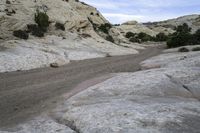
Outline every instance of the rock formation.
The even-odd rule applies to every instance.
[[[126,22],[119,26],[116,26],[117,29],[124,35],[126,35],[127,32],[138,33],[143,32],[147,34],[152,36],[156,36],[159,32],[157,32],[151,29],[140,23],[138,23],[135,21],[129,21],[131,22]]]
[[[154,36],[158,34],[159,33],[165,33],[167,35],[175,32],[174,28],[179,25],[183,25],[181,24],[186,23],[192,28],[192,33],[193,33],[198,29],[200,29],[200,16],[198,15],[186,15],[188,16],[184,16],[177,18],[164,21],[156,22],[143,23],[139,23],[135,21],[130,21],[126,22],[119,26],[116,26],[122,34],[126,34],[128,32],[138,33],[143,32],[152,36]]]
[[[171,53],[165,53],[142,62],[141,65],[144,70],[133,73],[124,73],[114,74],[113,77],[103,82],[89,88],[64,101],[64,103],[51,113],[52,117],[42,116],[24,124],[20,125],[15,129],[19,129],[14,133],[28,133],[32,131],[45,133],[57,130],[62,133],[63,132],[69,133],[73,132],[80,133],[106,133],[104,132],[113,133],[143,133],[152,132],[156,133],[177,132],[188,132],[197,133],[200,129],[199,123],[200,123],[200,64],[200,52],[194,52],[182,53],[175,52]],[[44,124],[40,124],[42,120]],[[5,133],[9,132],[1,132]]]
[[[79,60],[100,57],[104,57],[108,54],[112,56],[117,55],[134,54],[139,52],[132,47],[124,47],[124,43],[129,43],[123,35],[106,20],[96,8],[76,0],[44,0],[2,0],[0,4],[0,63],[1,61],[0,72],[34,69],[34,68],[50,66],[50,64],[54,63],[62,65],[67,63],[71,60]],[[37,11],[46,13],[49,18],[49,26],[44,34],[44,37],[35,37],[33,33],[27,33],[32,28],[39,36],[43,36],[37,28],[35,20],[35,15]],[[22,40],[12,35],[14,31],[19,31],[15,34],[22,33],[18,36],[26,35],[25,39],[29,37],[26,34],[30,35],[28,40]],[[102,27],[107,24],[111,26],[106,33],[102,33],[99,27]]]
[[[167,33],[167,32],[169,33],[173,32],[174,28],[179,25],[183,25],[181,24],[186,23],[192,28],[192,32],[193,34],[196,30],[200,29],[200,15],[186,15],[188,16],[184,16],[173,19],[171,19],[164,21],[159,22],[147,23],[143,24],[145,25],[151,29],[155,30],[155,31]]]

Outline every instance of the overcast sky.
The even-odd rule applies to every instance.
[[[200,14],[200,0],[81,0],[95,7],[111,22],[115,24],[124,22],[130,20],[136,20],[140,22],[158,21],[177,17],[184,15],[193,14]]]

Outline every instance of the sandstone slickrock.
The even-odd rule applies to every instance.
[[[42,116],[44,117],[38,117],[33,119],[35,120],[32,120],[23,125],[18,126],[18,127],[11,129],[8,131],[5,130],[9,130],[7,129],[4,130],[6,131],[0,131],[0,133],[8,133],[12,132],[19,133],[77,133],[73,131],[73,130],[66,126],[58,123],[47,116]]]
[[[200,53],[198,52],[192,52],[183,54],[176,53],[172,53],[155,57],[142,63],[142,66],[146,66],[154,64],[158,65],[159,64],[161,68],[155,68],[134,73],[126,73],[116,74],[116,76],[104,82],[91,87],[67,100],[57,113],[57,117],[60,121],[60,123],[70,125],[76,128],[78,132],[87,133],[92,133],[90,132],[101,133],[107,132],[112,133],[119,133],[123,132],[130,133],[136,133],[140,132],[143,133],[156,132],[160,133],[175,132],[185,132],[198,133],[200,130],[200,101],[199,103],[200,95],[200,59],[199,61]],[[188,58],[183,62],[179,58],[186,56]]]
[[[138,33],[143,32],[152,36],[156,36],[159,32],[154,31],[146,26],[140,23],[137,23],[127,22],[119,26],[116,26],[116,27],[122,34],[126,35],[127,32]]]
[[[101,57],[105,57],[108,53],[113,56],[117,55],[134,54],[132,53],[137,54],[138,52],[134,48],[130,48],[122,47],[110,43],[110,44],[106,43],[100,44],[96,43],[93,39],[80,39],[76,38],[76,36],[70,34],[68,39],[62,39],[62,37],[52,36],[48,36],[44,38],[40,39],[30,39],[26,41],[22,40],[15,40],[7,41],[3,43],[0,44],[2,51],[0,51],[0,59],[1,63],[0,68],[0,72],[12,71],[21,70],[27,70],[42,67],[50,66],[51,63],[58,63],[61,65],[68,63],[71,60],[80,60]],[[139,46],[138,49],[140,48]]]
[[[155,22],[139,23],[135,21],[130,21],[126,22],[119,26],[116,26],[116,27],[122,34],[126,34],[128,32],[138,33],[143,32],[152,36],[156,36],[159,33],[165,33],[166,35],[171,34],[175,32],[174,28],[179,25],[183,25],[181,24],[186,23],[192,28],[192,32],[193,34],[196,30],[200,29],[200,16],[198,15],[187,15],[185,16],[179,17],[174,19],[164,20],[166,21]]]
[[[0,59],[1,63],[0,68],[0,72],[4,72],[21,70],[25,70],[49,66],[53,63],[59,63],[59,65],[63,65],[67,63],[71,60],[80,60],[100,57],[104,57],[108,54],[112,56],[119,55],[132,54],[136,54],[139,52],[135,49],[142,49],[144,48],[137,45],[131,44],[114,28],[110,31],[110,35],[113,36],[114,40],[117,44],[112,43],[106,40],[99,35],[94,29],[94,24],[99,26],[106,23],[109,23],[101,14],[97,9],[91,6],[79,1],[75,0],[56,0],[14,0],[10,1],[10,4],[6,4],[6,0],[2,0],[0,4]],[[13,36],[13,31],[18,30],[27,30],[27,25],[31,24],[35,24],[34,20],[34,16],[37,10],[42,12],[46,12],[49,17],[50,25],[48,28],[47,32],[43,38],[34,37],[31,33],[28,40],[19,40]],[[57,23],[63,24],[66,31],[58,30],[55,25]],[[130,45],[130,48],[125,46]],[[124,43],[128,43],[127,45]]]
[[[87,89],[66,100],[56,109],[50,113],[51,118],[39,117],[39,121],[44,119],[44,121],[54,121],[52,127],[59,126],[60,128],[70,132],[67,127],[71,128],[74,132],[83,133],[120,133],[124,132],[129,133],[167,133],[171,132],[174,133],[179,132],[188,133],[186,132],[197,133],[200,131],[200,73],[200,52],[190,52],[186,53],[169,53],[154,57],[141,63],[142,66],[148,70],[139,71],[134,73],[121,73],[113,75],[114,77]],[[14,132],[19,133],[26,131],[31,131],[35,124],[39,126],[38,132],[46,133],[47,131],[42,129],[46,128],[46,124],[42,125],[38,124],[38,120],[34,120],[18,126],[19,127],[24,127]],[[152,67],[157,65],[161,68]],[[66,127],[62,127],[64,124]]]
[[[196,14],[192,15],[188,15],[180,17],[173,19],[166,20],[166,21],[145,23],[144,25],[145,25],[149,28],[153,30],[158,32],[162,32],[167,34],[172,33],[174,32],[174,28],[179,25],[183,25],[181,24],[186,23],[192,28],[192,31],[193,33],[200,28],[200,16]]]

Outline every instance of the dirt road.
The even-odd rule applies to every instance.
[[[92,78],[110,73],[121,72],[131,72],[136,71],[140,69],[139,63],[144,60],[152,56],[154,56],[160,53],[162,48],[154,48],[156,47],[144,50],[138,55],[131,55],[112,57],[93,59],[75,62],[69,64],[58,68],[44,68],[26,71],[17,72],[5,73],[0,74],[0,127],[4,127],[11,126],[21,123],[30,118],[45,111],[55,107],[59,101],[61,95],[75,91],[77,85],[84,81]]]

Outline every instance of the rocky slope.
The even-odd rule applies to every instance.
[[[124,43],[129,43],[120,33],[116,28],[112,27],[108,28],[108,33],[103,33],[97,28],[101,26],[109,23],[101,14],[97,9],[82,2],[75,0],[6,0],[2,0],[0,4],[0,61],[1,63],[0,68],[0,72],[1,72],[32,69],[35,68],[48,66],[52,63],[57,63],[58,65],[62,65],[67,63],[71,60],[77,60],[100,57],[104,57],[108,55],[113,55],[135,54],[139,52],[135,49],[141,49],[142,47],[134,45],[126,44]],[[29,33],[29,40],[22,40],[17,38],[13,36],[13,31],[20,30],[27,30],[27,25],[35,24],[34,16],[37,10],[41,12],[46,12],[49,17],[50,24],[46,33],[44,37],[40,38],[36,37]],[[55,27],[56,23],[60,23],[64,25],[65,31],[60,30]],[[114,40],[112,42],[106,40],[108,37]]]
[[[179,25],[182,25],[183,23],[187,23],[192,29],[193,34],[197,29],[200,29],[200,16],[198,15],[186,15],[188,16],[184,16],[177,18],[164,21],[157,22],[141,23],[137,23],[136,21],[132,21],[126,22],[119,26],[116,27],[124,34],[128,32],[138,33],[143,32],[148,34],[152,36],[154,36],[161,32],[167,34],[165,35],[175,32],[174,28]]]
[[[144,24],[151,29],[155,30],[153,31],[164,32],[168,30],[174,30],[175,27],[179,25],[183,25],[181,24],[186,23],[192,28],[192,32],[194,32],[199,29],[200,29],[200,15],[186,15],[188,16],[184,16],[173,19],[168,20],[159,22],[147,23]]]
[[[128,31],[129,32],[138,33],[143,32],[152,36],[156,36],[159,32],[154,31],[151,29],[142,24],[135,21],[129,21],[127,22],[126,22],[120,25],[121,26],[116,26],[116,27],[121,33],[125,35]]]
[[[175,48],[172,51],[175,52],[165,53],[147,60],[141,63],[143,70],[135,73],[124,73],[114,74],[113,77],[103,82],[91,87],[86,90],[79,93],[67,100],[54,111],[50,115],[51,117],[44,115],[24,124],[20,125],[16,128],[10,130],[17,133],[22,133],[34,131],[39,133],[41,132],[45,133],[51,131],[66,132],[89,133],[93,132],[98,133],[120,133],[124,132],[129,133],[147,133],[152,132],[156,133],[181,132],[185,132],[198,133],[200,129],[200,101],[199,103],[200,95],[200,52],[178,53]],[[2,131],[2,133],[8,133],[8,131]],[[40,124],[42,120],[44,124]]]

